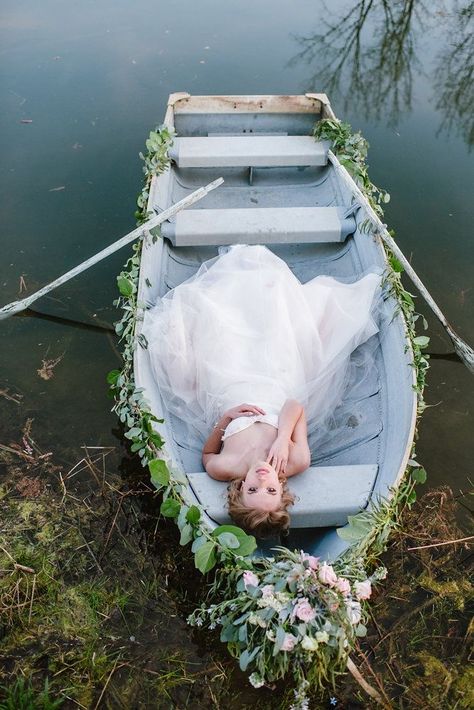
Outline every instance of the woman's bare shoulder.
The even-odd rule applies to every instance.
[[[202,458],[207,474],[216,480],[225,481],[230,481],[241,477],[241,464],[235,454],[221,452],[220,454],[209,454]]]

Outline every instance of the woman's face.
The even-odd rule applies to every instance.
[[[259,509],[266,511],[273,511],[279,509],[281,506],[282,485],[274,468],[269,464],[264,461],[257,461],[249,470],[242,482],[242,501],[246,507]]]

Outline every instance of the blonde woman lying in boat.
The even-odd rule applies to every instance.
[[[204,445],[202,456],[204,467],[210,476],[218,480],[231,482],[229,493],[229,513],[234,520],[245,529],[256,531],[262,537],[289,527],[290,517],[287,509],[294,499],[288,489],[286,479],[307,469],[310,464],[310,452],[307,439],[307,428],[304,408],[295,400],[286,400],[278,417],[268,414],[261,408],[253,405],[245,404],[227,410],[216,424]]]
[[[144,328],[154,374],[169,412],[187,424],[190,442],[202,441],[204,466],[210,476],[230,481],[229,510],[235,521],[259,535],[269,534],[288,527],[289,519],[287,509],[292,499],[285,479],[302,471],[310,465],[306,428],[323,436],[331,427],[331,415],[341,400],[347,381],[351,353],[378,331],[373,316],[374,306],[380,299],[380,274],[370,272],[354,283],[344,283],[327,276],[318,276],[303,284],[295,276],[285,262],[265,247],[238,245],[203,264],[195,276],[171,290],[146,314]],[[268,485],[259,485],[265,478]]]

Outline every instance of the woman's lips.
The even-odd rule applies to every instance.
[[[259,474],[259,473],[268,474],[269,472],[267,468],[259,467],[260,468],[256,469],[256,473]]]

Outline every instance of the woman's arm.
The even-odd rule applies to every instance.
[[[278,435],[289,440],[290,440],[299,419],[304,410],[303,406],[295,400],[289,399],[284,404],[280,413],[278,421]]]
[[[222,435],[229,423],[234,419],[243,416],[253,416],[257,414],[266,414],[262,409],[253,405],[243,404],[226,411],[215,425],[210,434],[203,447],[202,456],[202,460],[204,467],[209,475],[218,480],[230,480],[231,475],[226,469],[226,463],[219,454],[222,446]]]
[[[279,473],[283,473],[288,477],[305,470],[310,465],[310,454],[307,439],[306,417],[303,406],[295,400],[287,400],[282,409],[279,416],[279,425],[277,437],[270,450],[267,460]]]
[[[288,478],[305,470],[310,466],[311,460],[311,454],[308,443],[307,434],[307,425],[304,407],[300,416],[295,426],[290,443],[290,450],[286,473]]]
[[[204,466],[206,466],[206,458],[210,455],[214,455],[219,453],[222,445],[222,435],[228,425],[232,419],[228,414],[224,414],[215,425],[209,435],[203,447],[202,458]]]

